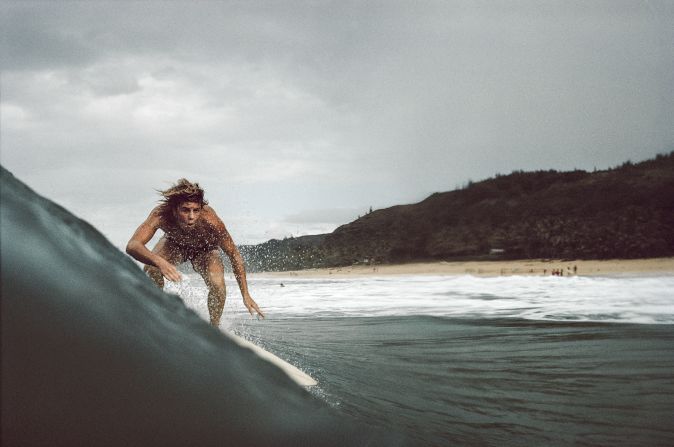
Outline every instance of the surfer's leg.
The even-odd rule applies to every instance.
[[[214,250],[198,255],[191,261],[194,268],[203,278],[209,290],[208,299],[208,306],[210,321],[213,326],[218,327],[224,308],[226,296],[226,291],[224,277],[224,265],[220,256],[219,250]]]
[[[176,265],[180,263],[182,259],[179,253],[171,247],[170,243],[168,243],[165,237],[162,237],[153,249],[152,252],[157,254],[168,261]],[[164,278],[159,268],[153,266],[145,265],[143,269],[158,287],[163,289],[164,285]]]

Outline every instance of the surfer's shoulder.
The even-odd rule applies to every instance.
[[[204,205],[203,208],[203,216],[209,223],[214,222],[220,220],[217,214],[214,209],[210,206],[208,205]]]
[[[224,224],[220,218],[212,207],[208,205],[204,205],[203,210],[203,217],[206,222],[213,227],[221,231],[225,228]]]

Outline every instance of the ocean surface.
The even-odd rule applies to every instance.
[[[268,315],[265,321],[247,315],[231,277],[223,330],[235,331],[313,375],[321,383],[308,394],[274,367],[215,331],[207,322],[206,288],[194,273],[168,290],[182,296],[160,292],[127,255],[118,251],[95,228],[31,190],[0,167],[1,385],[1,445],[197,446],[409,446],[401,431],[417,445],[570,445],[643,446],[674,445],[674,276],[585,278],[577,277],[395,277],[338,279],[250,278],[251,293]]]
[[[401,431],[419,445],[674,446],[674,276],[632,277],[549,277],[396,276],[338,279],[265,278],[252,275],[249,279],[251,293],[268,317],[264,321],[251,318],[244,309],[235,280],[228,278],[228,297],[221,329],[236,332],[311,374],[320,383],[311,393],[340,412],[369,425]],[[167,292],[179,294],[188,307],[207,320],[206,289],[198,275],[188,274],[182,283],[167,286]]]

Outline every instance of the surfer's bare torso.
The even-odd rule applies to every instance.
[[[181,258],[179,262],[191,261],[201,254],[219,249],[220,243],[225,235],[222,226],[218,225],[219,219],[210,206],[204,206],[200,218],[196,220],[193,226],[181,226],[173,219],[168,216],[162,216],[157,208],[152,212],[158,214],[158,228],[164,232],[163,238],[167,249],[174,255]]]

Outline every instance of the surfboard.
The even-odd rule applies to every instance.
[[[230,338],[240,346],[251,350],[260,357],[270,362],[282,370],[295,382],[299,385],[305,387],[310,387],[315,386],[319,383],[313,378],[293,365],[281,359],[275,355],[247,340],[230,332],[225,332]]]

